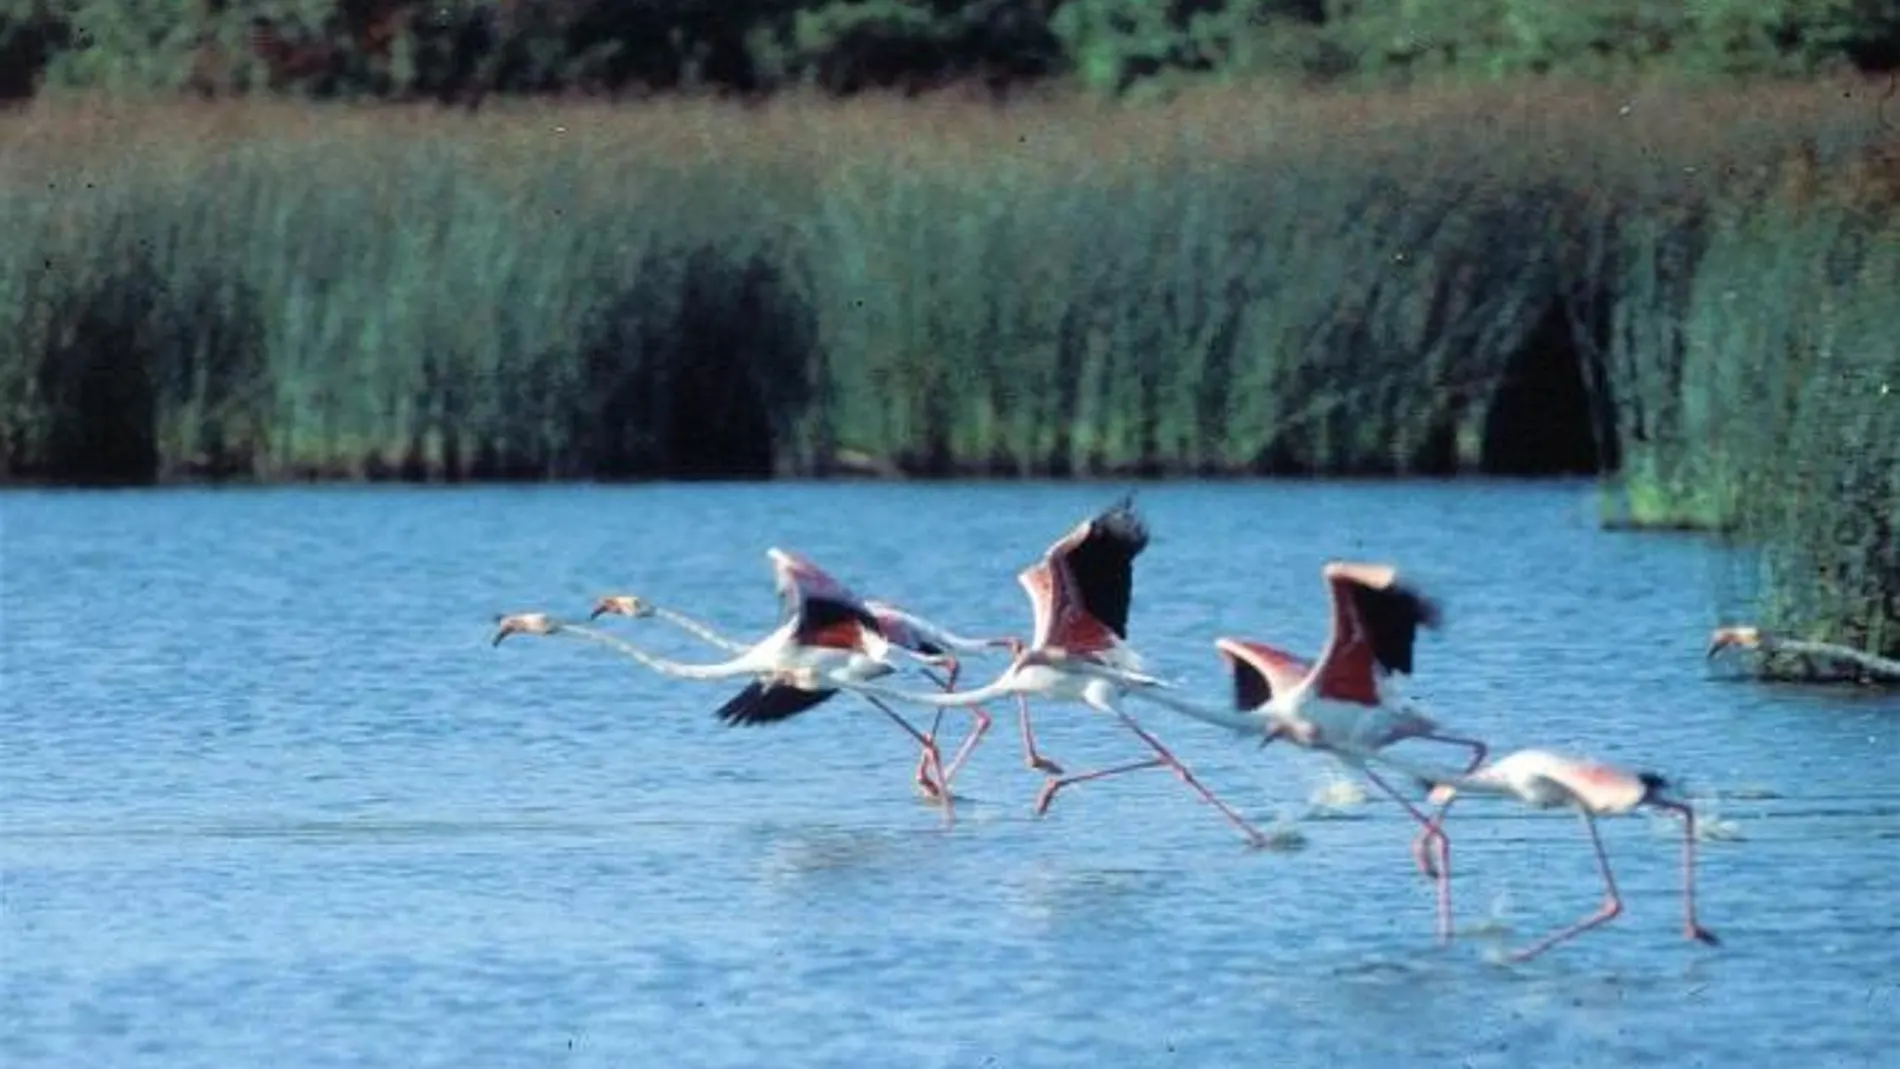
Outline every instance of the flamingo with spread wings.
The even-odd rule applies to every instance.
[[[1245,834],[1251,845],[1265,846],[1267,838],[1210,790],[1158,740],[1120,706],[1123,694],[1165,684],[1143,671],[1141,659],[1126,641],[1132,594],[1133,561],[1149,543],[1149,531],[1127,498],[1076,526],[1050,546],[1041,559],[1018,574],[1018,581],[1030,598],[1034,620],[1033,638],[996,680],[975,690],[937,694],[904,692],[857,680],[844,684],[848,689],[887,699],[943,707],[967,706],[1008,695],[1078,702],[1115,717],[1154,751],[1155,757],[1079,774],[1051,776],[1039,793],[1034,812],[1044,814],[1059,790],[1070,785],[1154,767],[1167,767]]]
[[[658,657],[605,632],[561,621],[542,612],[497,617],[496,646],[510,634],[569,635],[609,646],[660,673],[679,678],[708,680],[753,677],[751,682],[718,709],[715,716],[729,726],[779,723],[828,701],[847,683],[858,683],[896,673],[889,641],[883,636],[877,619],[848,588],[800,556],[775,547],[767,551],[781,593],[791,611],[780,627],[725,662],[692,665]],[[937,745],[887,704],[870,697],[873,704],[921,745],[940,784],[943,768]]]
[[[945,691],[953,691],[962,665],[957,653],[972,654],[1000,648],[1018,652],[1024,644],[1015,637],[979,638],[967,637],[883,600],[866,598],[861,603],[877,620],[879,633],[891,644],[925,665],[944,669],[947,675],[939,678],[926,667],[923,673]],[[593,619],[609,614],[633,618],[651,617],[664,620],[715,646],[735,652],[746,650],[746,645],[723,634],[705,623],[636,595],[624,594],[600,597],[592,612]],[[970,707],[975,723],[942,773],[942,784],[934,780],[931,751],[924,748],[914,773],[915,782],[928,797],[943,798],[961,767],[993,723],[988,711],[979,705]],[[941,726],[943,710],[939,708],[924,735],[934,741]],[[786,599],[787,614],[796,607],[783,583],[779,590]],[[1028,744],[1032,767],[1037,767],[1032,740]],[[801,559],[804,568],[815,570],[815,565]]]
[[[1419,711],[1400,693],[1398,681],[1412,673],[1417,630],[1437,625],[1442,617],[1437,603],[1402,582],[1390,565],[1331,561],[1321,571],[1331,595],[1332,632],[1318,659],[1312,662],[1267,644],[1231,637],[1216,638],[1215,647],[1233,674],[1233,710],[1211,710],[1164,691],[1139,689],[1131,695],[1234,730],[1262,736],[1262,746],[1280,738],[1309,749],[1329,753],[1360,772],[1407,811],[1423,828],[1412,850],[1422,872],[1436,880],[1439,903],[1439,936],[1448,941],[1451,923],[1449,842],[1435,817],[1426,814],[1366,765],[1365,756],[1407,739],[1433,740],[1473,751],[1467,771],[1477,768],[1488,752],[1482,741],[1446,734],[1437,722]],[[1434,843],[1438,849],[1435,862],[1426,852]]]

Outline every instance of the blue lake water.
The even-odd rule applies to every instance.
[[[752,638],[777,619],[765,547],[797,548],[858,588],[972,633],[1029,627],[1015,572],[1119,490],[1107,485],[826,485],[13,492],[0,497],[0,650],[0,1066],[900,1066],[1889,1065],[1900,1012],[1900,696],[1749,685],[1716,677],[1701,650],[1735,566],[1702,539],[1598,532],[1584,484],[1157,484],[1139,492],[1156,537],[1138,565],[1131,640],[1156,669],[1216,702],[1228,693],[1211,640],[1225,633],[1316,651],[1327,628],[1319,565],[1330,556],[1394,561],[1446,604],[1448,628],[1421,640],[1415,694],[1449,725],[1505,748],[1535,744],[1586,752],[1677,776],[1717,832],[1701,845],[1702,918],[1725,942],[1711,949],[1681,939],[1676,824],[1635,815],[1602,823],[1628,910],[1618,921],[1522,966],[1495,954],[1594,909],[1601,894],[1577,819],[1472,798],[1454,816],[1460,939],[1433,944],[1431,889],[1406,858],[1413,825],[1379,799],[1312,813],[1332,762],[1280,746],[1265,751],[1163,710],[1134,708],[1214,788],[1263,824],[1291,823],[1305,847],[1255,852],[1166,772],[1147,772],[1073,788],[1040,820],[1008,709],[964,773],[954,828],[912,792],[912,744],[866,705],[841,699],[770,728],[725,729],[710,714],[735,685],[668,680],[586,643],[530,638],[489,646],[493,613],[540,608],[581,616],[599,593],[636,592]],[[1142,755],[1127,732],[1079,707],[1043,707],[1042,749],[1074,770]],[[659,621],[613,621],[619,633],[682,660],[722,656]]]

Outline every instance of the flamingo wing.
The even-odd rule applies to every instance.
[[[1216,648],[1233,671],[1235,708],[1244,711],[1256,709],[1272,701],[1277,694],[1290,692],[1304,680],[1310,671],[1310,665],[1302,658],[1268,645],[1237,638],[1223,637],[1215,639]]]
[[[866,633],[884,637],[880,621],[849,588],[802,556],[775,547],[768,550],[782,602],[789,607],[789,618],[794,620],[793,638],[803,645],[855,650],[866,645]]]
[[[1147,526],[1133,508],[1132,497],[1127,497],[1073,529],[1053,546],[1044,558],[1062,571],[1078,606],[1120,639],[1126,640],[1132,596],[1133,561],[1151,541]]]
[[[1051,644],[1058,613],[1058,579],[1054,567],[1045,561],[1023,569],[1016,577],[1030,599],[1033,616],[1031,647],[1043,647]]]
[[[949,651],[933,638],[927,625],[919,618],[888,602],[868,599],[863,603],[876,619],[881,633],[888,642],[926,656],[941,656]]]
[[[1416,634],[1419,626],[1436,627],[1442,615],[1437,603],[1398,581],[1396,570],[1389,566],[1332,561],[1324,569],[1332,604],[1332,631],[1316,668],[1318,692],[1324,697],[1373,706],[1382,702],[1382,681],[1393,674],[1411,675]]]
[[[1019,573],[1018,580],[1030,596],[1035,614],[1034,646],[1058,646],[1078,654],[1102,654],[1125,642],[1132,595],[1132,564],[1149,542],[1148,529],[1132,507],[1132,499],[1126,498],[1076,527],[1052,544],[1040,561]]]
[[[780,722],[818,705],[838,693],[834,690],[813,691],[755,680],[721,706],[716,712],[717,718],[729,726],[749,726]]]

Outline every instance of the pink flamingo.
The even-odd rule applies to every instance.
[[[1080,774],[1051,776],[1039,793],[1034,812],[1043,814],[1062,787],[1153,767],[1167,767],[1239,829],[1253,846],[1265,846],[1267,838],[1199,781],[1187,767],[1119,705],[1122,694],[1166,684],[1142,671],[1141,659],[1126,642],[1134,558],[1146,547],[1150,534],[1127,498],[1075,527],[1051,545],[1040,561],[1018,573],[1018,581],[1030,597],[1035,620],[1032,640],[994,682],[974,690],[936,694],[904,692],[856,681],[845,684],[849,689],[897,701],[945,707],[968,706],[1008,694],[1078,702],[1115,717],[1156,753],[1155,757]]]
[[[954,689],[962,664],[957,654],[983,652],[998,648],[1019,651],[1024,643],[1015,637],[975,638],[964,636],[882,600],[864,599],[862,604],[877,620],[879,633],[892,645],[906,651],[921,663],[947,671],[943,678],[924,668],[924,674],[947,692]],[[633,618],[653,617],[664,620],[713,645],[737,653],[747,646],[721,633],[708,624],[635,595],[623,594],[599,598],[591,617],[610,614]],[[940,798],[993,722],[982,706],[971,706],[974,725],[942,772],[945,782],[940,785],[931,778],[931,750],[924,748],[914,774],[915,782],[928,797]],[[943,710],[939,709],[924,736],[934,741],[941,726]],[[782,574],[779,586],[782,596],[792,589]],[[813,570],[816,566],[800,559],[804,567]],[[1032,768],[1036,759],[1030,742]],[[1028,739],[1025,710],[1025,738]]]
[[[1378,759],[1432,784],[1430,798],[1442,806],[1434,822],[1442,822],[1445,810],[1459,792],[1510,796],[1541,810],[1568,806],[1578,811],[1591,841],[1605,888],[1605,902],[1596,912],[1513,954],[1512,960],[1525,961],[1564,941],[1620,916],[1623,906],[1596,824],[1597,816],[1622,814],[1646,806],[1674,813],[1684,820],[1682,869],[1685,939],[1718,946],[1720,940],[1698,922],[1695,900],[1695,815],[1691,806],[1663,795],[1670,785],[1664,777],[1651,772],[1635,772],[1542,749],[1520,749],[1478,770],[1452,775],[1436,775],[1380,755]]]
[[[1233,711],[1210,710],[1160,690],[1136,690],[1132,695],[1234,730],[1262,736],[1262,746],[1281,738],[1305,748],[1328,753],[1359,772],[1406,810],[1426,830],[1414,845],[1415,862],[1437,884],[1440,942],[1450,940],[1450,843],[1435,822],[1367,765],[1364,757],[1407,739],[1431,740],[1473,751],[1467,771],[1477,768],[1488,752],[1482,741],[1446,734],[1437,722],[1416,709],[1399,691],[1399,679],[1412,673],[1417,629],[1437,625],[1441,617],[1437,604],[1402,582],[1390,565],[1331,561],[1322,568],[1333,606],[1331,635],[1314,663],[1266,644],[1233,637],[1216,638],[1215,645],[1233,676]],[[1425,851],[1436,843],[1436,863]]]
[[[569,635],[609,646],[668,676],[703,680],[752,677],[752,681],[717,710],[716,716],[729,726],[778,723],[827,701],[847,683],[858,683],[896,673],[891,644],[880,634],[878,621],[849,589],[799,556],[774,547],[767,552],[792,612],[778,628],[728,661],[711,664],[687,664],[658,657],[609,634],[560,620],[540,612],[497,617],[496,646],[510,634]],[[872,698],[872,704],[922,745],[940,784],[943,765],[936,745],[887,704]],[[952,819],[947,797],[945,819]]]

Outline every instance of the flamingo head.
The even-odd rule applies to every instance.
[[[1751,626],[1718,627],[1711,634],[1705,657],[1712,660],[1722,649],[1732,647],[1747,649],[1759,649],[1763,642],[1763,637],[1759,629]]]
[[[551,635],[561,628],[560,622],[546,613],[539,612],[498,615],[495,619],[498,627],[490,645],[497,646],[510,634],[540,635]]]
[[[984,640],[983,644],[989,647],[1006,649],[1010,651],[1012,658],[1019,656],[1027,646],[1020,638],[1013,636],[1004,636]]]
[[[596,619],[605,614],[623,615],[632,619],[654,615],[655,609],[652,604],[635,595],[611,595],[598,598],[590,614],[590,619]]]

